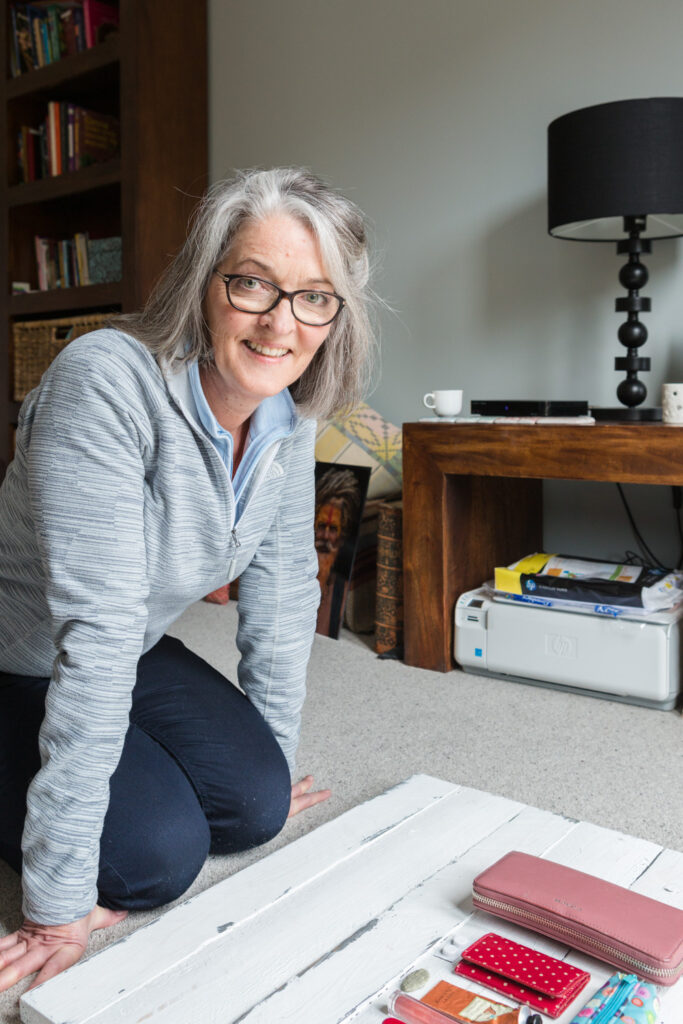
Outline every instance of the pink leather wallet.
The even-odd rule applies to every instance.
[[[473,884],[473,905],[478,908],[554,939],[658,985],[673,985],[683,973],[683,911],[619,886],[545,859],[519,852],[510,852],[475,878]]]
[[[559,1017],[590,981],[590,974],[572,965],[491,932],[483,936],[462,952],[461,959],[454,968],[455,972],[522,1004],[530,1006],[554,1018]]]

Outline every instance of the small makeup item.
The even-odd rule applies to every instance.
[[[399,1013],[402,1024],[452,1024],[457,1018],[447,1015],[404,993],[397,991],[392,994],[389,999],[389,1009],[391,1013]]]
[[[455,972],[499,993],[505,997],[524,1004],[555,1018],[561,1015],[590,981],[590,974],[566,962],[491,932],[483,936],[462,952],[461,959],[454,968]]]
[[[397,1014],[401,1024],[475,1024],[484,1020],[489,1024],[542,1024],[540,1014],[529,1015],[528,1007],[515,1008],[493,1002],[474,993],[442,981],[419,1000],[397,990],[389,997],[389,1012]],[[388,1018],[392,1023],[397,1018]]]
[[[573,1019],[571,1024],[622,1024],[627,1021],[633,1024],[651,1024],[659,1019],[660,1003],[654,987],[639,980],[635,975],[618,973],[611,977],[595,994]]]

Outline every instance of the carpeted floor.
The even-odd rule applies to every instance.
[[[455,672],[441,674],[407,667],[399,662],[378,660],[371,649],[371,639],[344,632],[339,641],[316,637],[308,675],[308,695],[298,759],[299,775],[313,773],[319,787],[333,790],[330,800],[291,820],[280,835],[265,847],[234,857],[210,858],[185,899],[418,771],[516,799],[573,818],[584,819],[683,851],[683,719],[679,712],[662,712]],[[236,679],[236,605],[218,606],[201,603],[189,609],[171,631],[227,675]],[[21,921],[19,880],[0,862],[0,935],[17,928]],[[160,912],[130,915],[120,926],[92,936],[91,953],[156,916]],[[18,1023],[17,999],[25,984],[0,997],[0,1023]]]

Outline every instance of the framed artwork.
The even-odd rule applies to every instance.
[[[318,578],[321,588],[321,602],[318,613],[317,632],[333,638],[338,638],[358,541],[360,525],[371,473],[370,467],[347,465],[317,461],[315,471],[316,491],[315,514],[315,545],[319,564]]]

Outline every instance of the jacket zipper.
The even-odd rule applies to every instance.
[[[591,1019],[591,1024],[609,1024],[610,1021],[614,1020],[616,1011],[629,999],[633,991],[637,988],[640,983],[637,977],[633,975],[626,975],[620,982],[617,988],[607,1000],[607,1001],[597,1012]]]
[[[237,552],[241,545],[236,533],[236,529],[234,526],[231,532],[233,543],[233,553],[228,572],[229,579],[232,579],[232,575],[236,560],[237,560]]]
[[[591,945],[630,965],[637,970],[662,978],[676,975],[680,971],[680,966],[669,968],[658,968],[632,957],[609,945],[588,937],[578,930],[559,924],[510,904],[484,896],[475,892],[474,899],[484,904],[513,915],[517,915],[523,919],[537,921],[569,936],[579,938],[582,943]]]
[[[250,488],[240,519],[244,518],[245,513],[251,502],[253,496],[258,489],[266,474],[269,470],[279,449],[281,439],[277,439],[269,446],[262,455],[260,461],[255,470],[250,484]],[[228,576],[232,579],[238,551],[241,545],[237,533],[236,526],[232,527],[231,533],[233,544],[233,552],[228,571]],[[238,507],[235,503],[235,515]]]

